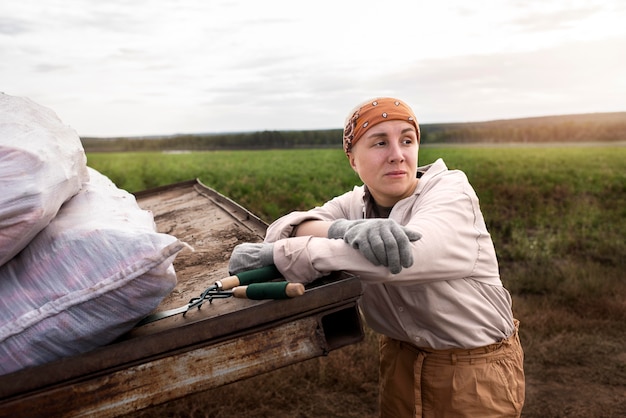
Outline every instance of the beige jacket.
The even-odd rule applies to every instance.
[[[419,168],[420,179],[413,195],[402,200],[395,205],[389,217],[422,234],[422,238],[412,244],[414,264],[394,276],[385,266],[374,266],[359,252],[341,240],[313,237],[292,237],[294,227],[307,220],[363,219],[368,212],[366,187],[360,186],[309,211],[291,213],[279,219],[268,228],[265,242],[274,242],[274,261],[287,280],[308,283],[332,271],[345,270],[358,276],[363,284],[363,294],[360,300],[360,306],[369,327],[392,338],[409,342],[417,346],[436,349],[459,348],[474,348],[500,341],[512,335],[514,329],[510,295],[501,283],[495,250],[480,210],[478,199],[465,174],[457,170],[449,170],[440,158],[432,164]]]

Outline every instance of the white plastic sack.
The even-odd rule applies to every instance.
[[[56,214],[62,204],[79,191],[82,183],[88,180],[86,165],[86,157],[79,137],[75,131],[62,123],[54,112],[25,98],[15,97],[0,93],[0,266],[6,262],[26,246],[35,235],[45,227]]]
[[[175,255],[186,245],[173,236],[156,232],[152,213],[139,208],[133,195],[119,189],[107,178],[93,169],[89,169],[90,179],[81,192],[67,202],[48,226],[17,256],[0,268],[0,374],[5,374],[25,367],[37,365],[63,357],[85,352],[110,342],[129,330],[140,320],[156,308],[163,298],[172,291],[176,283],[176,275],[172,263]]]

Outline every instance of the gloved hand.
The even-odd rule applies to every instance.
[[[359,250],[367,259],[375,265],[383,265],[388,267],[393,274],[399,273],[404,268],[409,267],[414,263],[410,243],[421,238],[420,234],[405,227],[390,219],[377,219],[354,220],[338,219],[331,224],[328,231],[328,238],[342,239],[354,248]]]
[[[231,255],[229,262],[229,274],[234,275],[241,272],[258,268],[273,264],[273,243],[244,243],[236,246]]]

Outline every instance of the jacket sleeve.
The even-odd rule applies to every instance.
[[[490,236],[485,227],[478,203],[478,199],[464,174],[460,172],[448,171],[432,180],[426,189],[422,190],[411,210],[406,226],[421,233],[423,238],[413,243],[414,265],[408,269],[402,271],[400,275],[406,275],[398,280],[417,281],[433,281],[459,279],[472,277],[481,257],[490,257],[489,248],[493,254],[493,260],[483,260],[497,265]]]
[[[274,247],[275,264],[288,280],[306,283],[333,271],[344,270],[359,276],[365,282],[385,282],[398,285],[404,285],[474,277],[492,284],[500,284],[495,251],[478,206],[478,200],[465,175],[459,172],[447,172],[439,178],[430,180],[427,186],[421,189],[418,196],[394,209],[393,217],[400,223],[422,234],[422,238],[412,244],[414,264],[393,276],[385,266],[374,266],[359,252],[341,240],[312,237],[299,237],[278,240]]]
[[[277,240],[274,244],[274,261],[277,268],[283,275],[285,279],[291,282],[297,282],[307,284],[334,271],[344,270],[360,276],[364,279],[375,276],[379,281],[391,275],[387,267],[372,265],[359,251],[352,248],[342,240],[305,236]]]

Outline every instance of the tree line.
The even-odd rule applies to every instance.
[[[614,112],[527,118],[464,123],[420,124],[422,144],[512,143],[555,143],[578,142],[611,142],[626,141],[626,112]],[[166,136],[101,138],[86,137],[81,139],[86,152],[105,152],[183,150],[193,151],[212,150],[311,148],[341,148],[342,140],[342,129],[329,129],[325,130],[269,131],[208,134],[179,134]]]

